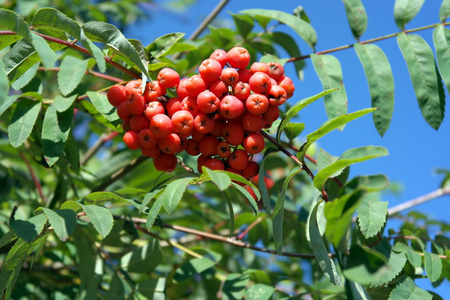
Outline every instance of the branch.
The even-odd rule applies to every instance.
[[[388,215],[390,216],[397,213],[401,212],[405,210],[426,202],[432,200],[441,196],[450,194],[450,187],[445,187],[447,188],[440,188],[432,192],[414,199],[408,201],[393,207],[388,210]]]
[[[277,142],[275,139],[266,132],[263,130],[261,130],[260,133],[261,134],[273,144],[276,146],[278,150],[279,150],[285,154],[289,157],[302,168],[304,167],[302,163],[296,156],[291,153],[284,147],[278,143]]]
[[[85,155],[81,158],[80,163],[81,166],[85,165],[92,156],[98,151],[100,147],[113,138],[118,135],[118,131],[115,131],[109,134],[102,134],[94,144],[91,148],[89,148]]]
[[[22,159],[25,163],[29,172],[34,184],[35,185],[40,197],[44,203],[46,201],[45,197],[43,193],[42,187],[38,179],[35,174],[34,170],[33,170],[31,165],[29,161],[24,154],[20,151],[19,150],[19,155],[20,155]]]
[[[441,24],[445,26],[450,25],[450,22],[446,22],[444,23],[438,23],[422,27],[401,31],[407,34],[432,28],[436,27]],[[361,44],[367,44],[395,37],[402,32],[397,32],[380,37],[359,42]],[[326,54],[354,47],[354,44],[350,44],[318,52],[314,53],[318,55],[325,54]],[[298,57],[293,57],[287,60],[287,62],[291,62],[305,59],[310,58],[310,54]]]

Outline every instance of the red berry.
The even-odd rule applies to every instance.
[[[249,159],[248,155],[246,151],[241,149],[236,149],[231,155],[228,159],[228,161],[231,167],[237,170],[243,170],[248,166],[249,160],[247,159]]]
[[[173,129],[175,132],[184,133],[188,133],[192,131],[194,127],[194,118],[190,112],[185,110],[181,110],[174,113],[171,118],[172,122]]]
[[[126,93],[126,87],[122,85],[113,85],[109,90],[107,94],[107,97],[110,104],[115,107],[118,107],[120,103],[126,101],[127,94]]]
[[[228,62],[228,56],[227,52],[221,49],[217,49],[211,54],[210,58],[217,60],[221,65],[222,69]]]
[[[249,84],[252,91],[256,93],[264,94],[269,91],[272,84],[271,81],[270,77],[266,74],[261,72],[256,72],[258,73],[253,74],[249,81]]]
[[[145,100],[147,103],[153,101],[157,100],[157,98],[165,95],[166,93],[166,88],[162,86],[160,82],[156,81],[152,81],[154,82],[147,82],[146,87],[143,95],[144,95]]]
[[[144,87],[141,80],[132,80],[127,83],[125,87],[126,87],[126,91],[127,95],[131,95],[133,93],[137,93],[141,95],[143,95],[142,94]]]
[[[240,100],[236,97],[232,95],[228,95],[221,99],[219,110],[221,115],[222,116],[227,119],[232,119],[237,117],[243,113],[244,109],[244,105],[241,100]]]
[[[214,118],[209,117],[206,113],[202,112],[201,112],[195,117],[194,122],[195,130],[198,132],[206,134],[209,133],[214,130],[216,122],[215,122]]]
[[[153,116],[159,114],[163,114],[165,113],[165,109],[163,104],[162,104],[158,101],[153,101],[148,103],[144,113],[148,120],[151,120]]]
[[[267,97],[262,94],[260,94],[254,93],[256,94],[252,94],[247,98],[246,103],[246,107],[247,111],[253,114],[257,115],[262,114],[266,111],[267,111],[269,105],[269,101]]]
[[[219,79],[222,70],[222,66],[221,65],[217,60],[213,59],[207,59],[203,61],[199,67],[199,72],[200,76],[204,79],[205,82],[212,82]]]
[[[165,88],[173,87],[177,85],[178,84],[180,80],[180,76],[175,70],[168,68],[163,68],[158,74],[157,78],[160,84]]]
[[[262,62],[255,62],[251,65],[250,69],[251,73],[262,72],[268,74],[269,74],[269,68],[267,64]]]
[[[150,129],[153,134],[159,139],[161,139],[165,138],[170,135],[173,131],[172,121],[167,115],[163,114],[158,114],[154,116],[153,117],[150,123]]]
[[[154,158],[158,157],[161,153],[161,149],[160,151],[159,147],[156,146],[151,148],[146,148],[142,147],[141,150],[142,155],[149,157]]]
[[[227,69],[223,69],[221,73],[221,80],[225,82],[227,85],[232,86],[237,82],[239,81],[239,75],[236,69],[232,68],[225,68]]]
[[[215,81],[210,83],[208,87],[209,91],[213,93],[216,97],[221,98],[228,94],[228,87],[225,82],[224,82],[221,80],[217,80]]]
[[[174,113],[180,110],[181,110],[181,102],[180,98],[176,97],[172,98],[171,97],[165,105],[166,110],[169,117],[172,117]]]
[[[219,140],[215,137],[211,136],[207,136],[200,140],[199,143],[199,149],[203,156],[212,156],[217,154],[217,145],[219,142]]]
[[[243,144],[244,149],[250,154],[255,154],[259,153],[264,149],[265,143],[265,142],[264,138],[260,133],[256,132],[250,134],[244,139]]]
[[[130,125],[131,129],[138,132],[144,129],[149,128],[150,122],[146,117],[146,116],[142,114],[140,115],[135,115],[130,118]]]
[[[185,97],[181,102],[181,109],[184,110],[188,111],[195,117],[200,111],[197,104],[197,97],[189,96],[187,97]]]
[[[197,105],[200,110],[201,111],[205,113],[212,113],[216,111],[219,108],[220,102],[219,98],[216,95],[209,91],[202,91],[197,97]]]
[[[139,132],[138,137],[139,142],[143,149],[144,148],[151,148],[155,147],[158,143],[158,140],[151,131],[150,129],[144,129]]]
[[[179,99],[183,99],[189,95],[186,89],[186,85],[189,79],[190,78],[184,78],[182,79],[181,79],[177,86],[176,91],[177,91],[177,95]]]
[[[153,159],[154,165],[155,167],[158,171],[171,172],[176,168],[177,163],[177,159],[175,155],[171,154],[161,153],[161,154]]]
[[[123,140],[127,146],[130,150],[136,150],[140,148],[139,140],[138,138],[138,134],[136,131],[130,130],[125,133],[123,137]]]
[[[212,170],[224,170],[224,163],[220,160],[216,158],[211,158],[205,162],[204,166]]]
[[[279,106],[283,104],[287,99],[287,94],[286,92],[281,86],[277,85],[272,85],[270,89],[267,93],[270,105],[277,106]]]
[[[218,156],[223,157],[221,158],[226,158],[231,155],[231,150],[229,145],[226,141],[222,141],[217,144],[217,152]]]
[[[233,85],[233,93],[238,99],[242,100],[246,100],[249,96],[251,92],[249,84],[241,81],[240,81]]]
[[[239,80],[242,82],[248,83],[251,76],[252,76],[252,72],[248,69],[244,68],[238,70]]]
[[[125,121],[126,120],[127,120],[131,117],[131,113],[129,112],[128,107],[127,101],[124,101],[119,104],[117,108],[117,113],[120,118]]]
[[[192,156],[196,156],[200,154],[200,150],[199,149],[198,144],[195,140],[191,139],[188,139],[187,141],[187,145],[185,150],[187,154],[191,155]]]
[[[249,112],[247,112],[243,115],[242,122],[242,126],[245,131],[259,132],[264,126],[264,120],[262,116],[260,115],[256,115]]]
[[[187,81],[186,86],[186,91],[188,92],[189,96],[196,97],[203,91],[206,90],[207,85],[206,84],[203,78],[199,75],[194,75]]]
[[[228,56],[228,63],[234,68],[240,69],[241,68],[246,68],[248,65],[250,61],[250,55],[246,48],[240,47],[234,47],[227,52]]]
[[[258,163],[254,161],[250,161],[245,169],[242,170],[242,176],[247,179],[249,179],[259,174],[259,165]]]
[[[272,62],[267,64],[269,69],[269,73],[268,71],[269,76],[278,82],[281,80],[284,75],[284,69],[282,65],[278,63]]]
[[[127,97],[127,102],[126,100],[128,112],[129,111],[131,115],[139,115],[143,114],[145,107],[145,102],[143,97],[138,93],[134,92]]]
[[[179,136],[175,133],[171,133],[168,137],[158,140],[158,146],[161,150],[163,152],[169,154],[174,154],[178,152],[181,146],[181,140]]]
[[[244,130],[240,122],[229,122],[224,126],[222,134],[223,138],[231,145],[236,146],[240,145],[243,141],[245,136]]]

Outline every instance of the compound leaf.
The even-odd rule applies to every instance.
[[[164,204],[165,209],[169,214],[172,213],[178,204],[182,197],[189,184],[193,179],[191,176],[186,178],[182,178],[175,180],[168,184],[163,193],[158,197],[163,199],[162,200]]]

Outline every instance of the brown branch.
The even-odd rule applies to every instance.
[[[98,151],[100,147],[113,138],[118,135],[118,131],[115,131],[109,134],[102,134],[97,140],[92,147],[88,149],[88,150],[82,158],[81,157],[80,164],[81,166],[85,165],[92,156]]]
[[[297,157],[291,153],[284,147],[278,143],[275,139],[266,132],[263,130],[261,130],[260,133],[261,134],[267,139],[275,146],[276,146],[278,150],[279,150],[285,154],[289,157],[302,168],[303,168],[303,165]]]

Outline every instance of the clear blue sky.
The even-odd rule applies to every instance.
[[[338,156],[350,148],[372,145],[385,146],[389,151],[389,156],[362,163],[351,168],[351,176],[370,174],[386,174],[392,183],[399,182],[403,187],[399,196],[389,192],[383,195],[383,201],[389,201],[391,207],[403,202],[428,193],[438,188],[443,177],[435,174],[435,169],[440,168],[450,169],[450,120],[446,118],[438,131],[431,128],[424,120],[421,115],[406,66],[395,38],[376,43],[387,55],[391,65],[395,82],[395,104],[393,118],[389,129],[382,139],[375,130],[370,114],[347,125],[343,132],[335,131],[320,140],[319,146],[333,155]],[[304,7],[318,36],[317,52],[355,42],[348,25],[342,1],[258,1],[254,0],[236,1],[231,0],[218,17],[222,26],[234,26],[228,12],[238,13],[240,10],[252,8],[277,9],[290,13],[300,4]],[[150,21],[137,24],[124,32],[127,38],[137,38],[146,45],[159,36],[173,32],[185,32],[188,37],[219,1],[211,1],[203,0],[188,8],[186,12],[177,14],[169,11],[160,11]],[[332,54],[341,62],[348,100],[348,112],[370,107],[370,96],[363,69],[353,49],[347,49]],[[370,39],[399,31],[395,24],[393,14],[394,1],[381,0],[377,1],[363,1],[368,17],[368,27],[361,40]],[[292,103],[322,91],[322,86],[309,60],[307,60],[303,82],[297,79],[292,66],[286,67],[287,73],[294,81],[296,88],[295,96],[291,99]],[[438,14],[441,1],[427,0],[414,20],[407,25],[407,29],[425,26],[439,22]],[[319,101],[302,111],[301,120],[306,123],[305,134],[313,131],[327,119],[322,101]],[[439,220],[448,220],[448,195],[415,208]],[[419,33],[433,49],[432,30],[426,30]],[[309,54],[312,50],[296,36],[303,54]],[[450,285],[446,282],[436,291],[443,295],[450,292]],[[285,31],[295,37],[295,32],[283,25]],[[429,284],[418,281],[423,288],[432,288]],[[448,94],[446,90],[447,102],[446,111],[450,111]],[[162,6],[165,1],[155,1]],[[395,222],[388,225],[395,226]]]

